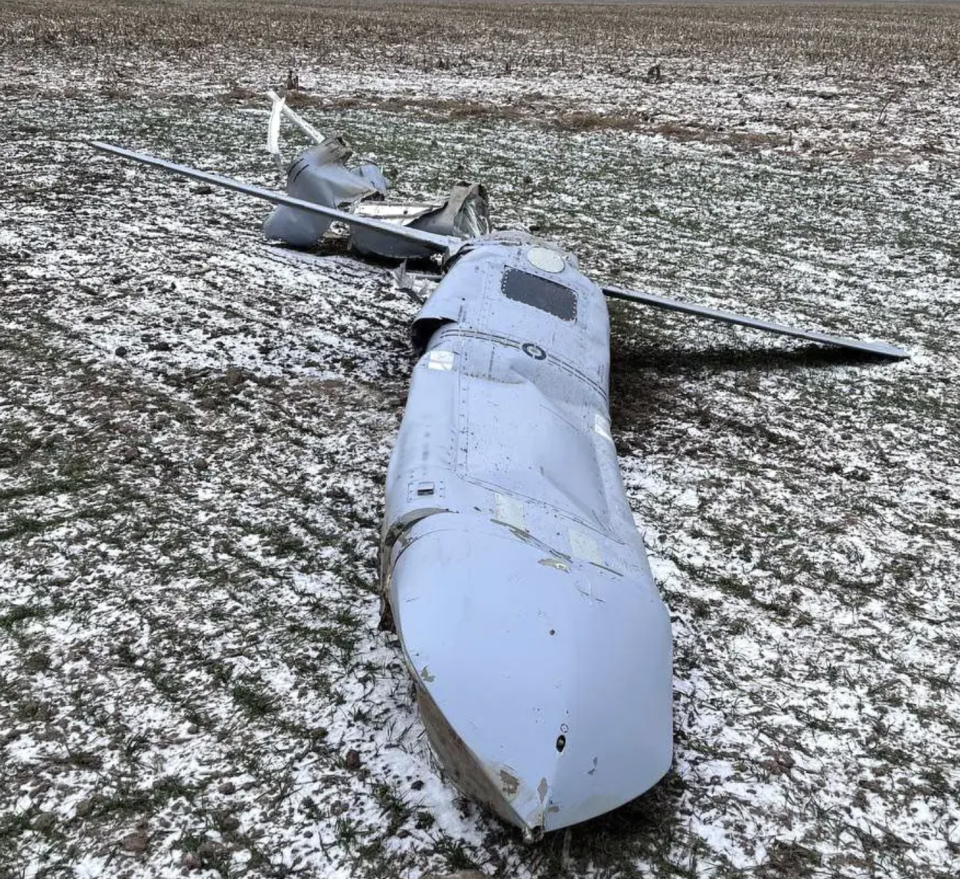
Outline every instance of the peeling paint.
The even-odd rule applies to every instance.
[[[500,782],[504,795],[509,799],[515,798],[519,790],[520,782],[518,778],[506,769],[500,769],[499,773]]]
[[[549,787],[546,777],[542,777],[537,789],[541,804],[545,801],[546,797]]]
[[[558,559],[552,557],[548,557],[539,560],[539,564],[559,570],[557,571],[569,572],[570,568],[568,564]]]

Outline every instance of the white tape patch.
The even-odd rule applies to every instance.
[[[515,498],[498,493],[495,494],[496,510],[496,516],[497,520],[520,530],[526,531],[525,512],[523,503]]]
[[[569,536],[572,555],[576,557],[595,564],[602,565],[603,563],[598,543],[592,536],[586,533],[570,529]]]
[[[612,442],[611,427],[610,422],[606,417],[599,413],[597,413],[595,417],[595,422],[594,429],[597,434]]]
[[[429,369],[445,371],[451,371],[453,367],[455,359],[455,355],[453,351],[437,350],[429,352],[427,365]]]

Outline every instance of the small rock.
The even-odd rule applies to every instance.
[[[115,356],[120,357],[126,357],[128,353],[128,349],[124,346],[118,346],[114,352]]]
[[[411,788],[416,791],[421,790],[424,786],[424,782],[421,780],[416,780],[411,783]]]
[[[772,774],[779,775],[788,774],[795,764],[795,760],[788,752],[782,751],[778,751],[770,758],[760,762],[761,767]]]
[[[219,793],[228,796],[234,794],[236,791],[236,785],[232,782],[228,781],[221,784],[218,788]]]
[[[239,829],[240,825],[239,819],[231,815],[222,819],[221,826],[221,830],[225,833],[232,833]]]
[[[49,812],[43,812],[37,816],[33,823],[33,829],[38,832],[44,833],[52,829],[56,822],[55,816]]]
[[[213,840],[205,840],[198,848],[197,853],[200,857],[201,861],[208,861],[216,858],[224,851],[225,847],[220,843]]]
[[[355,749],[351,749],[346,752],[345,761],[346,768],[352,771],[358,770],[361,766],[361,760],[359,752]]]
[[[92,797],[81,800],[76,807],[76,816],[82,819],[89,817],[93,812],[97,804],[97,800],[93,797]]]
[[[478,871],[472,870],[464,870],[449,874],[430,873],[422,875],[421,879],[489,879],[491,878]]]
[[[243,383],[247,379],[244,370],[233,366],[227,368],[225,375],[225,380],[228,386],[235,387]]]
[[[124,837],[119,844],[122,850],[135,854],[143,854],[146,850],[148,841],[146,833],[141,832],[133,832]]]

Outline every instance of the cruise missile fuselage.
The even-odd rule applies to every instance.
[[[432,746],[456,786],[532,836],[597,816],[643,793],[670,768],[672,749],[672,657],[670,619],[656,588],[621,479],[609,418],[609,319],[603,291],[579,272],[573,257],[522,235],[481,242],[462,251],[413,323],[413,339],[420,353],[388,472],[380,574],[402,647],[417,687],[421,712]]]

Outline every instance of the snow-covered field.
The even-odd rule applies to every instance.
[[[285,4],[105,4],[10,0],[0,17],[0,877],[418,877],[469,866],[503,877],[955,877],[960,863],[960,391],[960,143],[957,7],[763,8],[451,7],[309,7],[297,16]],[[291,65],[309,90],[301,111],[322,129],[341,131],[388,170],[401,197],[436,195],[461,176],[487,183],[499,227],[522,225],[565,243],[597,279],[907,347],[913,358],[892,365],[614,303],[613,421],[625,482],[675,624],[676,763],[668,778],[634,804],[533,846],[456,795],[432,763],[394,636],[377,631],[376,549],[384,476],[412,362],[405,332],[416,306],[384,270],[330,255],[310,269],[263,246],[263,205],[94,155],[81,141],[100,137],[272,187],[280,182],[265,153],[266,87],[280,87]],[[179,46],[163,22],[196,15]],[[659,58],[664,82],[643,76]],[[256,40],[274,15],[278,33]]]

